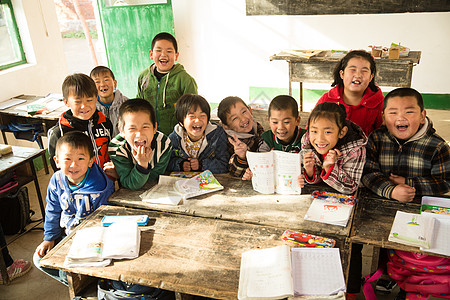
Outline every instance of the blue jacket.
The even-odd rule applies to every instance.
[[[74,192],[70,190],[66,177],[60,170],[54,173],[50,180],[47,191],[44,230],[44,241],[51,241],[61,237],[61,228],[66,228],[66,234],[99,207],[104,204],[108,204],[107,199],[114,191],[114,184],[105,174],[101,168],[94,162],[87,179],[83,186]]]
[[[213,123],[208,123],[207,127],[205,131],[206,136],[201,147],[199,157],[200,171],[210,170],[213,173],[228,173],[228,168],[229,154],[227,148],[227,136],[223,128]],[[168,171],[183,171],[182,163],[187,160],[189,156],[186,151],[182,135],[185,134],[185,129],[178,124],[174,127],[174,131],[169,136],[172,143],[173,150],[169,164],[167,168]]]

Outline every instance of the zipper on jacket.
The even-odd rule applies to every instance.
[[[156,102],[156,116],[158,126],[160,124],[159,117],[159,93],[160,85],[160,81],[158,81],[157,89]]]
[[[96,158],[98,164],[100,165],[100,162],[98,154],[98,149],[96,144],[94,135],[92,131],[93,125],[93,121],[91,120],[90,119],[88,125],[88,129],[89,137],[90,137],[94,147],[94,151]]]

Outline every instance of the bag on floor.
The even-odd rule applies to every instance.
[[[388,250],[388,255],[389,261],[387,264],[388,275],[397,282],[397,284],[409,294],[411,299],[415,298],[414,295],[421,298],[431,296],[450,299],[450,259],[448,258],[420,254],[397,250]]]
[[[128,284],[124,282],[120,281],[104,279],[100,279],[98,282],[98,300],[116,300],[120,299],[133,300],[168,300],[175,299],[174,292],[146,286],[135,284]]]
[[[2,226],[3,230],[6,235],[11,235],[23,232],[27,224],[31,223],[31,216],[35,213],[30,208],[30,206],[28,194],[28,190],[26,186],[21,186],[15,193],[9,194],[0,198],[0,222]],[[16,187],[18,182],[15,182]]]

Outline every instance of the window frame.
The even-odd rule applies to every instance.
[[[22,42],[18,28],[11,0],[0,0],[0,5],[7,5],[9,9],[10,13],[10,16],[5,16],[5,22],[9,22],[8,18],[10,17],[11,18],[11,24],[13,28],[12,28],[15,35],[15,37],[10,37],[15,39],[20,52],[20,58],[17,60],[13,62],[6,64],[4,64],[0,65],[0,71],[5,70],[9,68],[24,64],[28,63],[27,62]]]

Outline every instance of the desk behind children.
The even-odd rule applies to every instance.
[[[268,248],[284,244],[280,237],[284,229],[267,226],[256,225],[168,213],[146,210],[141,210],[115,206],[101,206],[81,224],[65,239],[56,245],[40,262],[42,266],[65,270],[69,272],[68,277],[71,299],[83,287],[78,280],[87,280],[86,276],[73,276],[79,274],[122,281],[161,288],[193,295],[200,295],[217,299],[237,299],[241,253],[256,248]],[[65,258],[70,248],[75,232],[86,227],[99,226],[103,215],[123,215],[125,214],[145,214],[149,216],[150,220],[147,226],[142,228],[140,254],[137,259],[115,261],[112,265],[105,267],[90,267],[68,268],[63,266]]]

